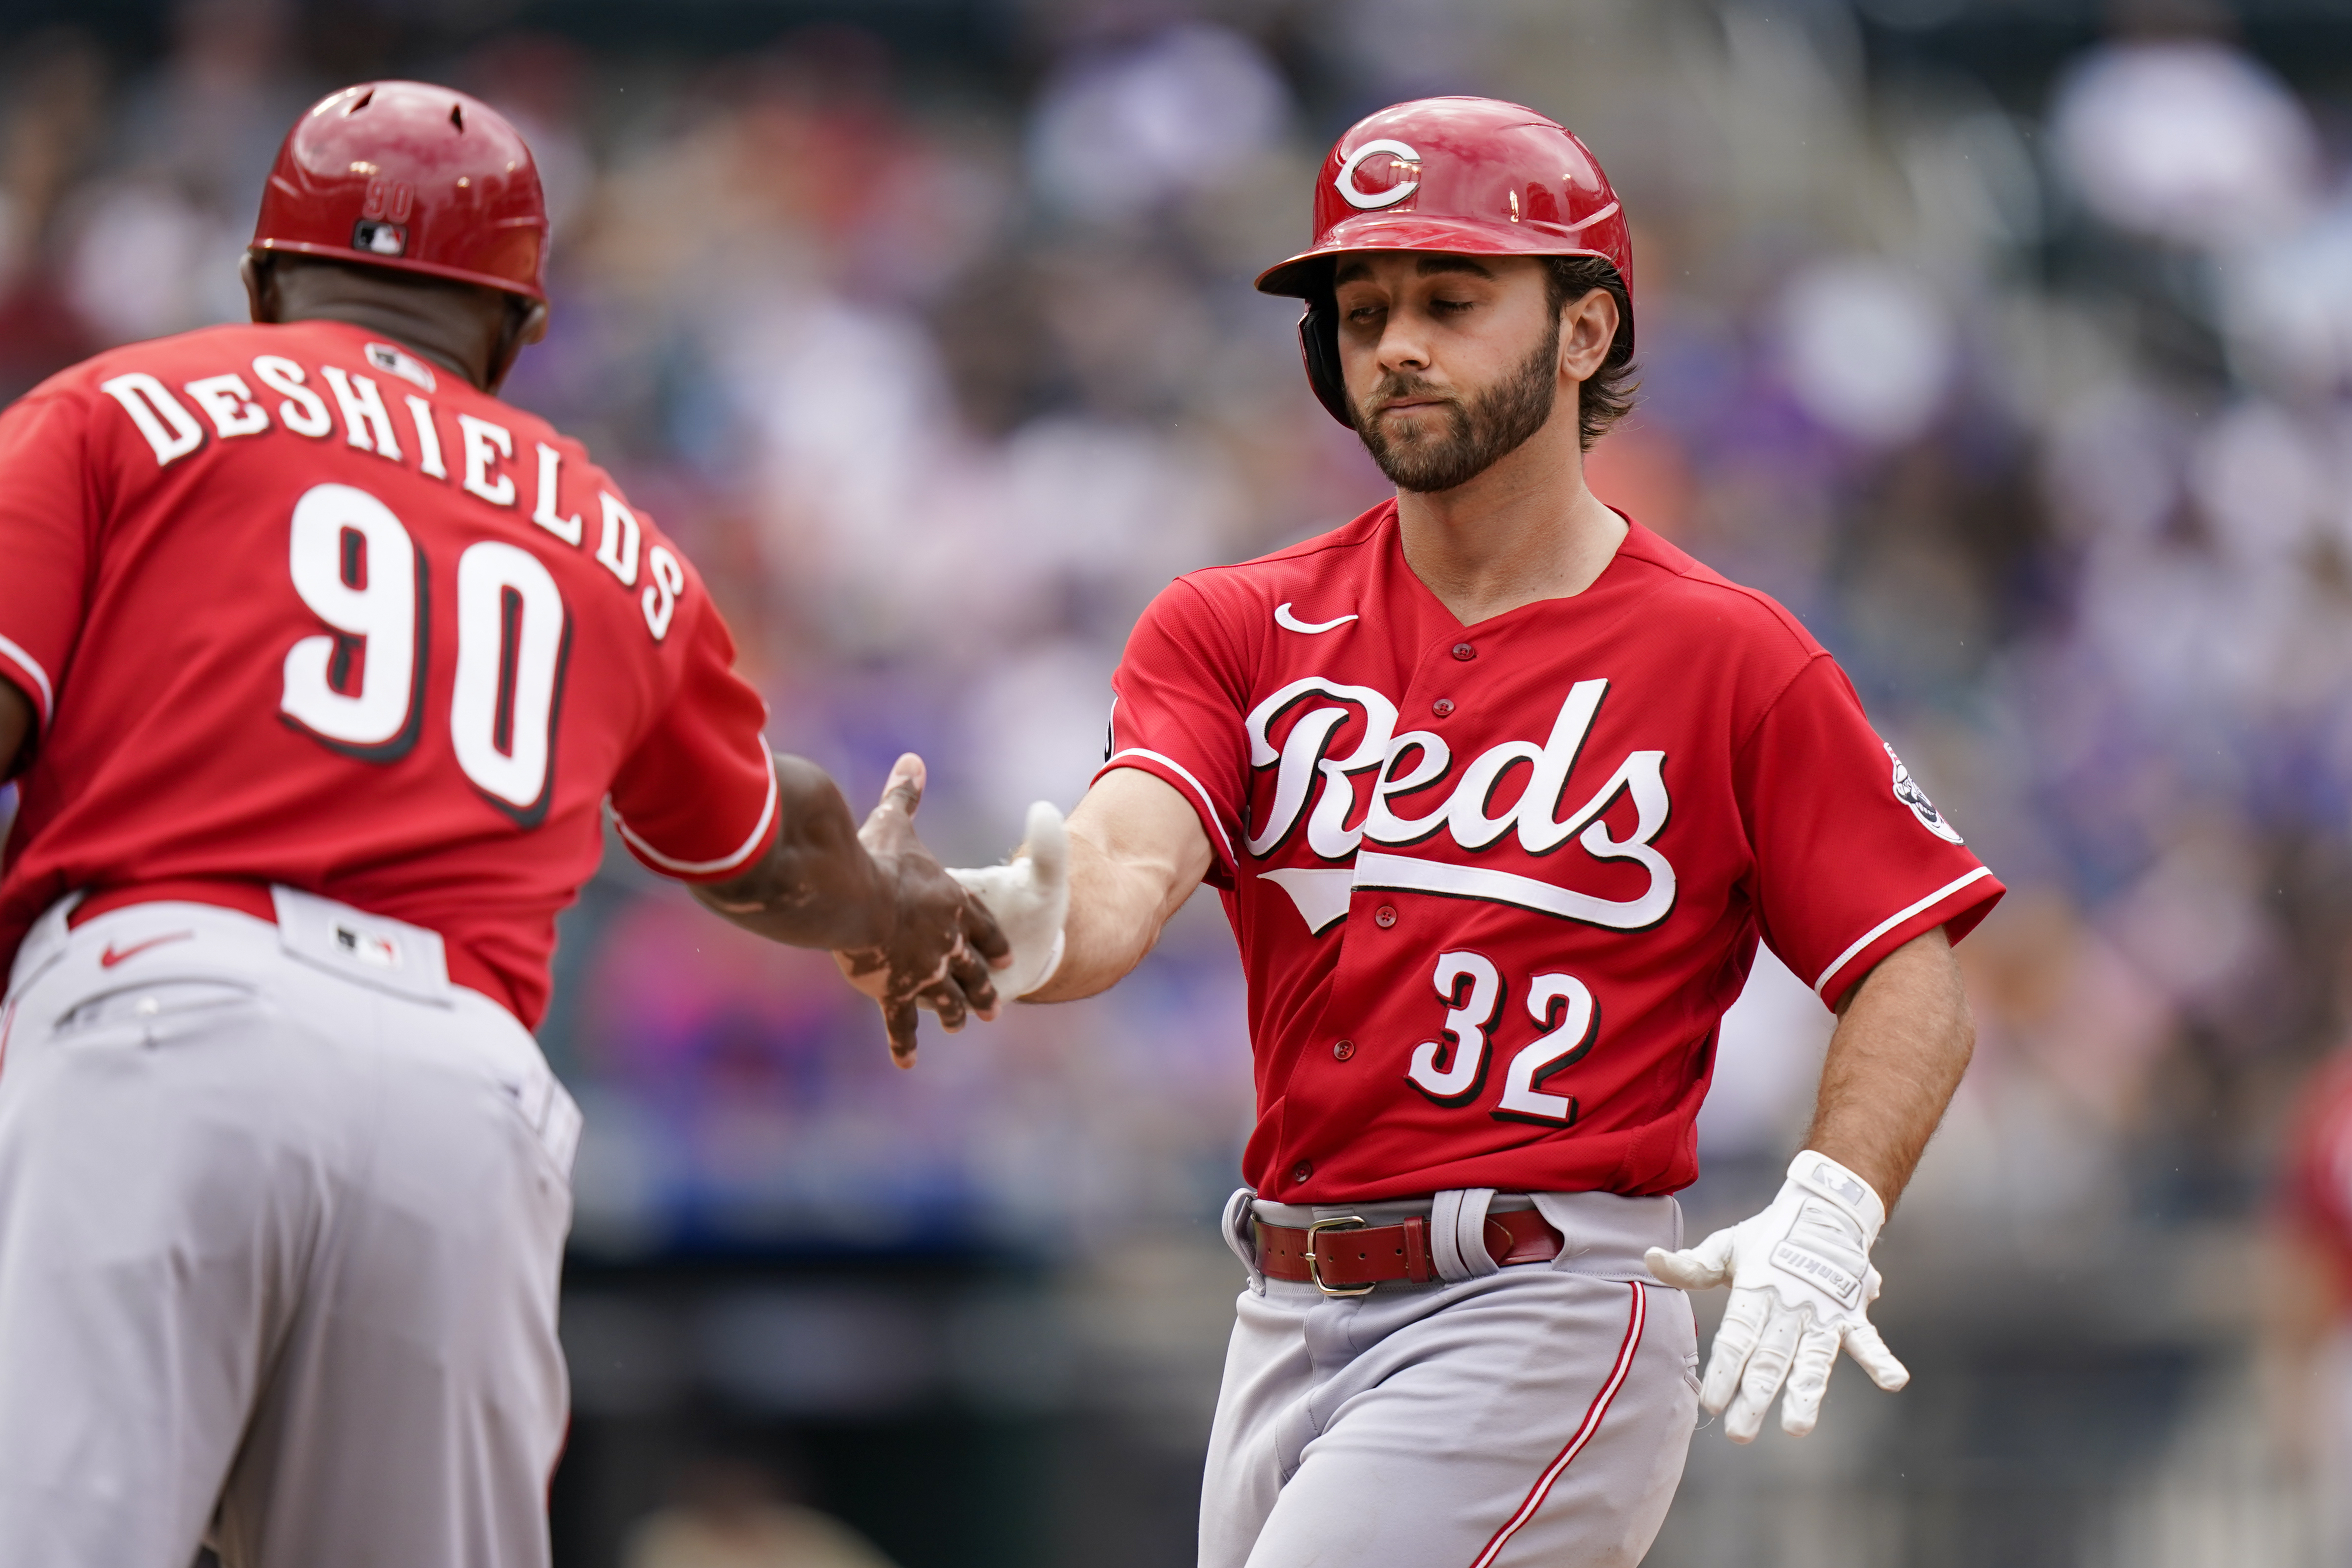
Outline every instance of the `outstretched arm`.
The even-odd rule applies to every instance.
[[[777,839],[762,860],[740,876],[692,889],[698,901],[741,927],[785,944],[836,951],[856,981],[882,1005],[894,1058],[904,1067],[913,1061],[919,1006],[937,1011],[949,1030],[959,1029],[971,1011],[992,1017],[997,1002],[988,970],[1006,956],[1006,943],[984,909],[942,869],[916,836],[912,822],[926,776],[919,757],[899,758],[880,803],[860,829],[832,779],[814,764],[794,757],[775,757],[781,821]]]
[[[1175,789],[1151,773],[1120,767],[1098,780],[1066,821],[1068,899],[1061,959],[1046,982],[1023,998],[1036,1003],[1072,1000],[1105,991],[1135,967],[1155,944],[1165,923],[1201,882],[1212,864],[1210,845],[1193,809]],[[1007,910],[994,911],[1010,921]]]

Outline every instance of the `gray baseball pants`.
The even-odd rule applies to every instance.
[[[278,889],[278,925],[202,904],[151,903],[109,912],[68,933],[62,907],[47,917],[19,953],[0,1040],[0,1558],[44,1568],[184,1568],[207,1539],[231,1568],[541,1568],[549,1560],[544,1490],[565,1429],[569,1396],[554,1321],[577,1112],[518,1020],[481,994],[450,985],[434,933]]]
[[[1647,1552],[1674,1498],[1697,1416],[1698,1358],[1688,1298],[1651,1279],[1641,1258],[1647,1246],[1679,1247],[1680,1213],[1673,1199],[1581,1194],[1497,1198],[1487,1191],[1451,1192],[1423,1202],[1308,1208],[1255,1201],[1245,1189],[1227,1206],[1224,1234],[1251,1273],[1238,1305],[1204,1476],[1199,1563],[1206,1568],[1632,1568]],[[1328,1298],[1313,1284],[1266,1279],[1255,1268],[1251,1216],[1291,1226],[1349,1214],[1384,1225],[1413,1213],[1429,1214],[1444,1280],[1385,1284],[1362,1297]],[[1497,1268],[1477,1241],[1487,1210],[1534,1204],[1567,1240],[1554,1262]]]

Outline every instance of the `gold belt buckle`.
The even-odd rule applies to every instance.
[[[1309,1245],[1303,1256],[1308,1268],[1311,1281],[1321,1293],[1330,1298],[1349,1298],[1369,1295],[1375,1288],[1375,1283],[1370,1282],[1355,1287],[1333,1287],[1326,1284],[1321,1277],[1318,1253],[1314,1249],[1316,1237],[1326,1231],[1366,1228],[1369,1223],[1360,1216],[1348,1215],[1313,1220],[1307,1227]]]

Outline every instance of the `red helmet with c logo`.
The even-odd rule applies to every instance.
[[[549,223],[536,165],[520,134],[503,117],[471,97],[449,89],[409,81],[378,81],[341,89],[309,110],[287,135],[265,189],[251,247],[256,252],[289,252],[447,278],[542,300]]]
[[[1309,383],[1334,417],[1352,426],[1338,371],[1336,322],[1319,304],[1327,297],[1335,257],[1370,250],[1439,251],[1471,255],[1592,256],[1610,261],[1631,294],[1631,241],[1621,204],[1597,160],[1578,138],[1556,122],[1520,105],[1484,98],[1447,97],[1396,104],[1361,120],[1338,139],[1325,160],[1315,191],[1313,245],[1261,274],[1255,287],[1264,293],[1306,299],[1310,303],[1299,327]],[[1633,327],[1629,316],[1619,330],[1630,352]]]

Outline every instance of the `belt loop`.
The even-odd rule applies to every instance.
[[[1408,1281],[1424,1284],[1437,1279],[1429,1242],[1430,1232],[1427,1222],[1418,1216],[1409,1216],[1402,1223]]]
[[[1264,1296],[1265,1289],[1265,1278],[1257,1262],[1254,1212],[1255,1191],[1244,1186],[1234,1190],[1225,1204],[1220,1224],[1224,1242],[1247,1269],[1249,1288],[1254,1294]]]
[[[1430,1226],[1430,1249],[1438,1278],[1452,1284],[1498,1272],[1500,1268],[1488,1248],[1484,1234],[1487,1210],[1496,1189],[1453,1189],[1438,1193],[1433,1200]]]
[[[22,940],[11,972],[0,987],[0,992],[13,997],[28,989],[34,975],[62,955],[68,935],[70,911],[87,897],[84,890],[77,889],[66,895],[39,916]]]

